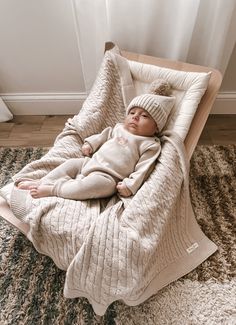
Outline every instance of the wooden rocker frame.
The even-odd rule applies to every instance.
[[[210,112],[217,95],[219,89],[222,81],[222,75],[218,70],[211,68],[203,66],[176,61],[144,55],[137,54],[131,52],[121,51],[121,54],[129,60],[135,61],[139,62],[158,66],[186,72],[211,72],[211,75],[207,89],[199,104],[196,112],[193,119],[188,133],[184,142],[189,160],[192,155],[197,144]],[[21,221],[13,214],[4,198],[0,197],[0,216],[19,230],[27,236],[29,229],[29,225]],[[109,45],[113,45],[108,43],[106,45],[106,49],[109,49]]]

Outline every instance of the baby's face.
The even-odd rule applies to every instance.
[[[149,113],[143,109],[139,107],[133,107],[129,112],[125,119],[124,124],[125,129],[131,133],[136,135],[145,136],[153,136],[157,131],[157,127],[156,123]]]

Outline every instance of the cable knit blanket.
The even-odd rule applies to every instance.
[[[216,246],[203,234],[195,220],[190,201],[188,185],[189,166],[182,142],[177,135],[166,132],[162,137],[162,151],[154,170],[134,197],[123,199],[115,195],[109,199],[77,201],[53,197],[33,200],[27,191],[13,188],[10,200],[11,208],[15,215],[30,225],[29,238],[38,251],[51,257],[59,268],[66,271],[64,294],[67,298],[87,297],[97,314],[102,315],[113,301],[121,299],[128,305],[138,305],[166,285],[192,270],[216,250]],[[78,115],[68,120],[63,131],[58,136],[53,147],[44,157],[25,166],[13,179],[24,177],[39,179],[49,171],[69,158],[82,156],[80,148],[85,137],[98,132],[108,126],[113,126],[123,119],[126,105],[134,94],[131,75],[127,63],[124,58],[109,51],[104,56],[103,63],[93,88]]]

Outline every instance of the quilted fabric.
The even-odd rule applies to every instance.
[[[167,81],[172,85],[173,94],[176,98],[175,106],[170,115],[165,129],[171,130],[175,132],[184,140],[187,134],[199,103],[206,90],[211,74],[209,71],[208,73],[202,72],[192,72],[180,71],[156,66],[133,61],[129,61],[130,68],[135,87],[135,94],[138,95],[146,92],[151,82],[159,78]]]

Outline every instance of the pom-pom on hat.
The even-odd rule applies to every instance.
[[[150,85],[147,92],[150,93],[158,95],[166,96],[170,96],[171,94],[171,86],[169,82],[163,79],[155,79]]]
[[[156,122],[157,126],[159,132],[163,129],[167,121],[169,115],[174,105],[175,99],[174,97],[163,96],[152,94],[144,94],[133,98],[133,99],[130,103],[127,108],[127,115],[133,107],[138,107],[142,108],[148,112]]]

